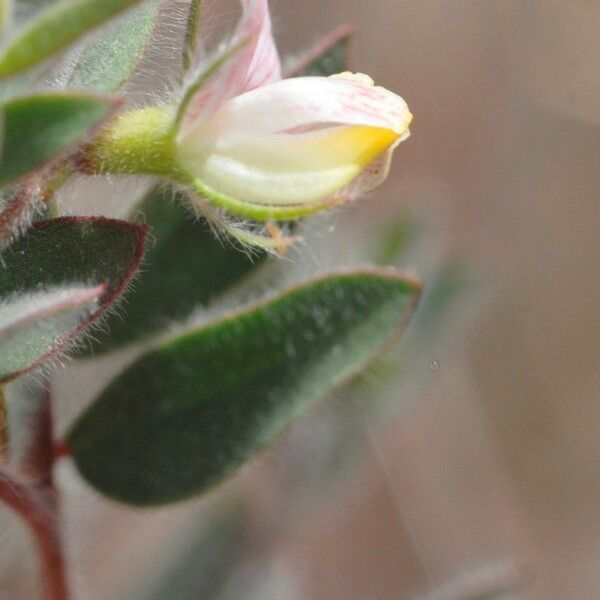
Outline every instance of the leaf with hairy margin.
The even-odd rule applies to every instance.
[[[99,319],[110,305],[122,295],[128,283],[140,264],[145,240],[145,228],[121,221],[99,217],[64,217],[52,220],[37,222],[20,238],[11,244],[1,255],[0,268],[0,383],[36,367],[56,352],[61,351],[88,326]],[[80,304],[85,304],[85,293],[80,287],[95,290],[93,300],[97,302],[92,310],[74,311],[70,310],[74,300],[60,295],[70,290],[84,298]],[[2,336],[1,321],[4,317],[6,335]],[[102,286],[102,293],[98,294],[98,286]],[[76,282],[79,291],[72,288]]]
[[[149,0],[138,7],[133,9],[113,24],[106,27],[99,36],[88,44],[79,58],[70,80],[70,85],[92,89],[98,92],[112,92],[119,89],[130,77],[141,60],[149,43],[156,24],[159,8],[159,0]]]
[[[80,474],[94,487],[109,497],[134,505],[158,505],[182,500],[203,492],[231,474],[247,460],[274,441],[311,404],[364,369],[404,328],[416,305],[420,289],[418,282],[392,270],[363,269],[324,276],[297,286],[256,306],[245,308],[214,323],[188,332],[149,351],[128,367],[99,394],[70,430],[66,441]]]
[[[51,288],[38,291],[15,294],[11,297],[0,299],[0,382],[26,371],[38,362],[40,358],[52,352],[55,347],[62,345],[62,339],[70,336],[71,332],[85,322],[98,308],[98,301],[104,291],[104,285],[92,287],[70,286]]]
[[[197,307],[208,305],[248,277],[264,263],[266,253],[260,252],[251,257],[230,244],[225,244],[216,238],[205,221],[194,219],[183,205],[184,198],[177,196],[173,202],[173,190],[164,186],[157,186],[149,192],[132,213],[130,220],[147,224],[153,237],[146,253],[145,267],[135,286],[128,295],[123,315],[108,315],[105,330],[96,334],[89,350],[97,354],[128,344],[159,331],[190,316]],[[173,294],[164,291],[173,290]]]
[[[43,7],[5,46],[0,53],[0,78],[11,76],[42,62],[66,49],[84,34],[125,10],[137,4],[140,0],[62,0]]]

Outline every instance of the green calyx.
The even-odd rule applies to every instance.
[[[106,126],[85,150],[82,159],[82,171],[93,174],[137,174],[158,176],[178,180],[182,173],[177,161],[176,143],[172,128],[173,112],[172,108],[146,108],[121,114]]]

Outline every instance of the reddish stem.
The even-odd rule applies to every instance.
[[[6,245],[20,229],[29,219],[32,213],[40,201],[36,193],[35,182],[37,181],[32,177],[24,183],[18,193],[9,201],[4,209],[0,214],[0,245]]]
[[[3,390],[0,387],[0,460],[5,461],[7,460],[8,452],[8,446],[9,442],[8,437],[8,432],[6,408],[6,401]]]
[[[52,471],[54,462],[53,426],[51,408],[51,391],[47,388],[42,392],[36,412],[32,416],[28,425],[30,433],[31,441],[23,458],[22,470],[28,477],[36,482],[39,486],[53,489]]]
[[[57,461],[63,458],[71,457],[71,449],[66,441],[60,441],[55,443],[54,450],[54,460]]]
[[[24,227],[29,224],[37,208],[43,203],[48,204],[53,198],[55,193],[68,179],[72,173],[72,169],[64,165],[53,166],[50,170],[33,173],[24,178],[17,191],[0,213],[0,246],[7,244]]]
[[[34,536],[40,553],[44,599],[49,600],[68,600],[69,596],[67,583],[64,557],[59,533],[57,505],[54,490],[48,485],[39,488],[12,477],[5,473],[0,472],[0,500],[17,512],[29,526]]]
[[[36,395],[34,410],[30,411],[25,427],[28,431],[28,441],[22,448],[22,458],[13,465],[20,477],[0,470],[0,500],[17,512],[29,527],[36,541],[41,561],[41,576],[45,600],[68,600],[69,596],[66,575],[65,563],[61,541],[59,525],[60,521],[56,491],[54,487],[52,474],[55,457],[54,452],[52,415],[51,410],[51,393],[46,381],[46,387],[40,387]]]

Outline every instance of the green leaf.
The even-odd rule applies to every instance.
[[[42,166],[78,142],[93,128],[97,126],[111,113],[115,106],[115,100],[83,94],[63,93],[47,93],[9,100],[1,106],[4,119],[2,153],[0,160],[0,185],[8,182]]]
[[[348,25],[344,25],[331,32],[320,41],[286,73],[286,77],[305,76],[329,76],[348,70],[348,55],[350,42],[355,32],[354,28]]]
[[[280,296],[169,341],[138,359],[106,388],[74,425],[66,440],[79,471],[88,482],[108,496],[133,505],[157,505],[181,500],[202,492],[229,475],[253,455],[274,441],[309,405],[362,370],[403,329],[416,304],[420,285],[395,271],[366,269],[320,278],[293,288]]]
[[[111,92],[117,90],[131,75],[139,63],[144,54],[155,26],[159,8],[158,0],[150,0],[135,9],[111,26],[85,48],[72,75],[71,85],[89,88],[99,92]]]
[[[220,242],[210,230],[206,222],[195,220],[182,205],[183,199],[178,196],[174,202],[171,188],[157,187],[151,191],[137,208],[131,218],[149,226],[152,238],[145,256],[145,268],[135,286],[129,293],[122,315],[110,315],[106,322],[105,332],[98,332],[91,347],[94,353],[100,353],[123,345],[157,332],[173,323],[187,318],[198,306],[206,306],[255,271],[264,261],[265,253],[257,254],[252,258],[230,245]]]
[[[77,286],[48,288],[42,291],[16,294],[12,297],[0,299],[0,381],[4,381],[27,370],[39,362],[42,357],[51,353],[56,346],[63,345],[61,340],[70,336],[73,330],[82,324],[99,307],[97,302],[104,292],[104,286],[86,287]]]
[[[88,31],[140,1],[141,0],[63,0],[41,10],[30,23],[9,42],[0,55],[0,77],[10,76],[44,61],[62,51]]]
[[[113,219],[64,217],[35,223],[24,236],[9,246],[0,256],[0,322],[4,317],[5,329],[10,335],[0,336],[0,382],[35,367],[49,355],[61,349],[87,326],[98,319],[113,302],[121,295],[139,264],[142,256],[145,234],[144,228]],[[60,294],[70,290],[75,293],[74,287],[80,288],[82,299],[85,295],[81,288],[97,288],[98,284],[104,286],[97,307],[81,321],[81,313],[73,302],[62,311],[61,304],[70,304]],[[41,335],[37,338],[32,334],[39,331]]]

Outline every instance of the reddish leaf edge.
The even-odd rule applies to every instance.
[[[286,78],[290,78],[299,76],[303,70],[334,46],[345,38],[352,38],[356,32],[356,27],[350,24],[344,24],[331,31],[318,41],[305,53],[300,56],[299,60],[286,69],[284,76]]]
[[[95,323],[103,316],[113,303],[122,296],[138,270],[142,262],[144,254],[148,229],[147,225],[140,225],[121,220],[98,216],[96,217],[65,216],[37,222],[32,225],[31,230],[46,228],[58,223],[71,223],[78,224],[82,223],[103,225],[104,226],[121,228],[135,234],[137,239],[133,256],[125,273],[111,292],[101,301],[97,310],[91,314],[74,329],[68,333],[50,350],[41,356],[31,365],[19,371],[6,376],[0,379],[0,384],[4,384],[15,379],[40,368],[50,359],[62,351],[71,343],[77,339],[87,328]]]
[[[148,351],[151,352],[165,346],[179,338],[191,334],[196,330],[211,327],[232,320],[276,301],[303,287],[338,277],[349,277],[363,275],[385,277],[406,283],[413,296],[404,318],[390,333],[385,341],[370,354],[364,361],[331,385],[330,389],[314,402],[314,404],[338,390],[363,372],[372,362],[392,349],[398,342],[415,313],[422,295],[423,281],[412,273],[397,268],[366,265],[332,270],[309,278],[297,281],[274,293],[268,294],[262,298],[231,310],[226,311],[205,323],[195,325],[182,331],[173,333],[157,341]],[[73,457],[69,443],[64,437],[54,443],[54,461]],[[222,480],[217,482],[200,495],[208,494],[213,489],[222,485],[234,477],[239,472],[239,467],[234,469]],[[288,426],[274,440],[259,451],[256,456],[260,456],[276,443],[287,432]],[[124,365],[122,371],[127,369],[129,365]],[[148,505],[149,510],[154,507]]]
[[[15,331],[42,318],[50,317],[61,311],[76,307],[91,302],[100,298],[106,291],[106,285],[101,284],[87,288],[82,288],[78,293],[51,306],[23,316],[19,319],[11,323],[1,331],[2,335],[11,334]]]

